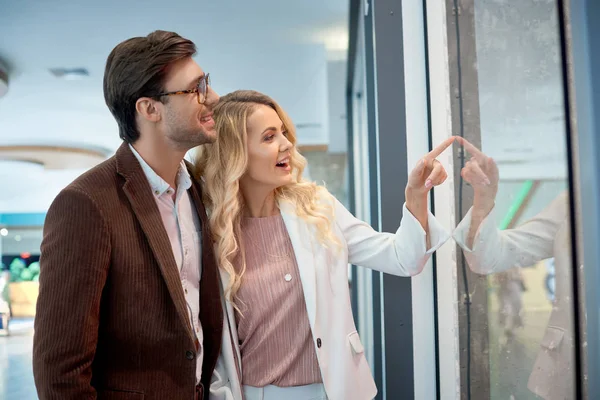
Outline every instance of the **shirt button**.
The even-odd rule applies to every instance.
[[[160,191],[158,190],[156,190],[154,191],[155,195],[159,195],[160,193]]]
[[[186,359],[192,361],[190,360],[194,360],[195,356],[194,352],[189,350],[187,351],[186,352]]]
[[[188,294],[188,291],[186,287],[184,290],[185,294]]]
[[[291,273],[290,275],[289,273],[285,275],[284,279],[288,282],[290,282],[292,279]]]
[[[317,347],[320,348],[321,348],[322,344],[322,342],[320,338],[317,338]]]

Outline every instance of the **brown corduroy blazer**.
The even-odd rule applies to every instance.
[[[63,190],[53,202],[47,214],[41,251],[40,290],[35,321],[33,364],[35,382],[40,399],[80,400],[87,399],[178,399],[193,400],[195,395],[196,363],[197,353],[179,273],[168,237],[145,174],[127,144],[123,144],[114,156],[81,176]],[[200,285],[200,318],[204,336],[202,382],[208,399],[208,387],[220,350],[223,321],[217,271],[212,240],[198,182],[194,182],[189,190],[202,224],[202,275]]]

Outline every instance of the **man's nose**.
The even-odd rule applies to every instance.
[[[205,104],[211,108],[217,105],[220,99],[220,96],[209,86],[207,90],[207,96]]]

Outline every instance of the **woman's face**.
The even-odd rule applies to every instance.
[[[241,183],[250,188],[259,186],[263,189],[273,190],[290,183],[292,179],[291,168],[291,151],[294,145],[288,140],[286,130],[276,111],[270,107],[263,105],[258,105],[247,121],[247,138],[248,166],[245,174],[241,179]]]

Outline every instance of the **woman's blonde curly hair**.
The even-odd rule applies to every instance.
[[[203,181],[204,202],[209,213],[210,226],[215,240],[215,253],[219,267],[229,273],[230,281],[225,291],[227,299],[236,305],[236,294],[240,287],[246,267],[241,231],[242,213],[244,202],[240,189],[240,180],[247,170],[248,161],[247,142],[247,121],[259,105],[265,105],[276,111],[288,134],[287,138],[292,143],[291,156],[292,182],[275,190],[275,201],[289,201],[296,206],[297,215],[316,227],[318,239],[324,246],[340,243],[332,232],[333,203],[329,201],[319,201],[320,195],[325,188],[302,178],[302,174],[307,162],[296,149],[297,138],[293,124],[285,112],[273,99],[259,92],[246,90],[239,90],[223,96],[213,112],[219,139],[215,143],[202,145],[196,151],[194,159],[196,177]],[[240,254],[241,265],[234,266],[233,261]]]

